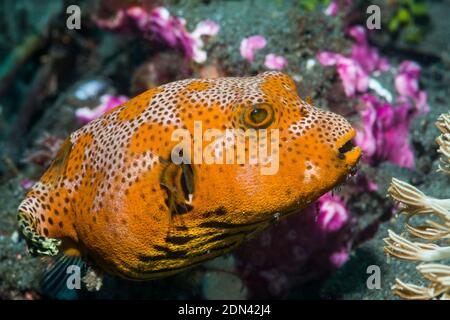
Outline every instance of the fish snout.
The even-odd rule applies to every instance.
[[[346,162],[350,166],[355,166],[359,160],[362,152],[360,147],[354,145],[353,141],[352,141],[356,134],[355,128],[351,128],[350,130],[338,139],[337,144],[337,148],[338,158]]]

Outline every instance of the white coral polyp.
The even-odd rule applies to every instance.
[[[392,177],[392,181],[388,191],[390,197],[399,204],[400,209],[404,210],[406,214],[422,214],[435,213],[441,215],[446,219],[450,220],[450,214],[448,211],[450,208],[450,199],[439,199],[426,196],[424,193],[417,188],[401,180]]]
[[[429,242],[438,240],[445,242],[450,242],[450,199],[439,199],[428,196],[414,186],[398,179],[393,178],[387,194],[395,201],[402,213],[407,215],[406,229],[410,235],[423,239]],[[393,293],[405,299],[435,299],[439,298],[445,300],[450,299],[450,266],[440,263],[429,263],[418,265],[417,269],[423,277],[431,282],[428,287],[419,286],[414,284],[405,283],[396,278],[396,284],[392,287]],[[388,237],[384,239],[386,244],[384,251],[388,254],[401,259],[426,262],[445,261],[450,258],[450,246],[442,246],[432,243],[413,242],[389,230]],[[439,116],[436,125],[442,134],[435,140],[439,146],[438,151],[441,155],[438,171],[450,174],[450,113]],[[413,226],[408,223],[415,214],[427,214],[438,218],[439,222],[429,219],[421,226]]]
[[[440,162],[438,171],[444,172],[450,175],[450,112],[447,114],[442,114],[438,119],[436,125],[442,134],[436,139],[436,142],[439,146],[438,153],[442,154],[441,155]]]

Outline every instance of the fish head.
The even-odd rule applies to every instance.
[[[338,114],[320,109],[304,101],[298,96],[296,85],[290,77],[280,72],[266,72],[253,77],[199,80],[188,85],[195,90],[187,93],[181,114],[182,122],[192,137],[191,151],[183,154],[190,161],[189,169],[180,170],[178,188],[184,191],[184,197],[194,217],[235,224],[245,224],[268,220],[274,216],[280,216],[300,210],[328,191],[340,184],[353,172],[361,154],[360,148],[353,145],[351,141],[355,135],[355,131],[347,120]]]

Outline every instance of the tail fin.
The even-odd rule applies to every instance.
[[[59,250],[58,248],[61,243],[60,240],[40,235],[37,230],[40,222],[36,217],[39,211],[44,211],[40,208],[44,205],[34,194],[37,184],[41,183],[41,181],[34,186],[27,195],[26,199],[20,204],[18,216],[19,230],[26,240],[29,248],[29,252],[33,255],[45,255],[54,256],[58,254]],[[61,181],[68,162],[72,146],[70,138],[67,138],[60,148],[48,171],[42,176],[41,180],[45,180],[48,185],[55,189]]]
[[[36,231],[37,224],[36,220],[34,216],[31,212],[30,208],[27,208],[27,201],[33,200],[30,198],[26,198],[22,203],[19,208],[18,217],[18,228],[20,232],[25,239],[27,243],[30,254],[35,255],[43,255],[54,256],[58,254],[59,250],[58,248],[61,244],[61,240],[57,239],[49,238],[41,235]]]
[[[61,254],[52,266],[47,269],[41,281],[41,293],[45,296],[53,299],[68,300],[77,299],[80,297],[81,281],[87,270],[87,264],[78,256],[69,256]],[[70,279],[69,278],[74,276],[79,277],[80,286],[79,288],[71,287],[69,285]],[[73,270],[69,268],[74,266],[78,267],[78,274],[72,274]]]

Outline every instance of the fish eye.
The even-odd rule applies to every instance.
[[[250,113],[250,117],[252,121],[253,122],[258,124],[259,123],[263,122],[267,116],[267,110],[266,110],[262,108],[254,108]]]
[[[243,114],[243,122],[248,126],[254,128],[267,128],[273,121],[273,110],[271,106],[267,104],[256,104],[245,110]]]

